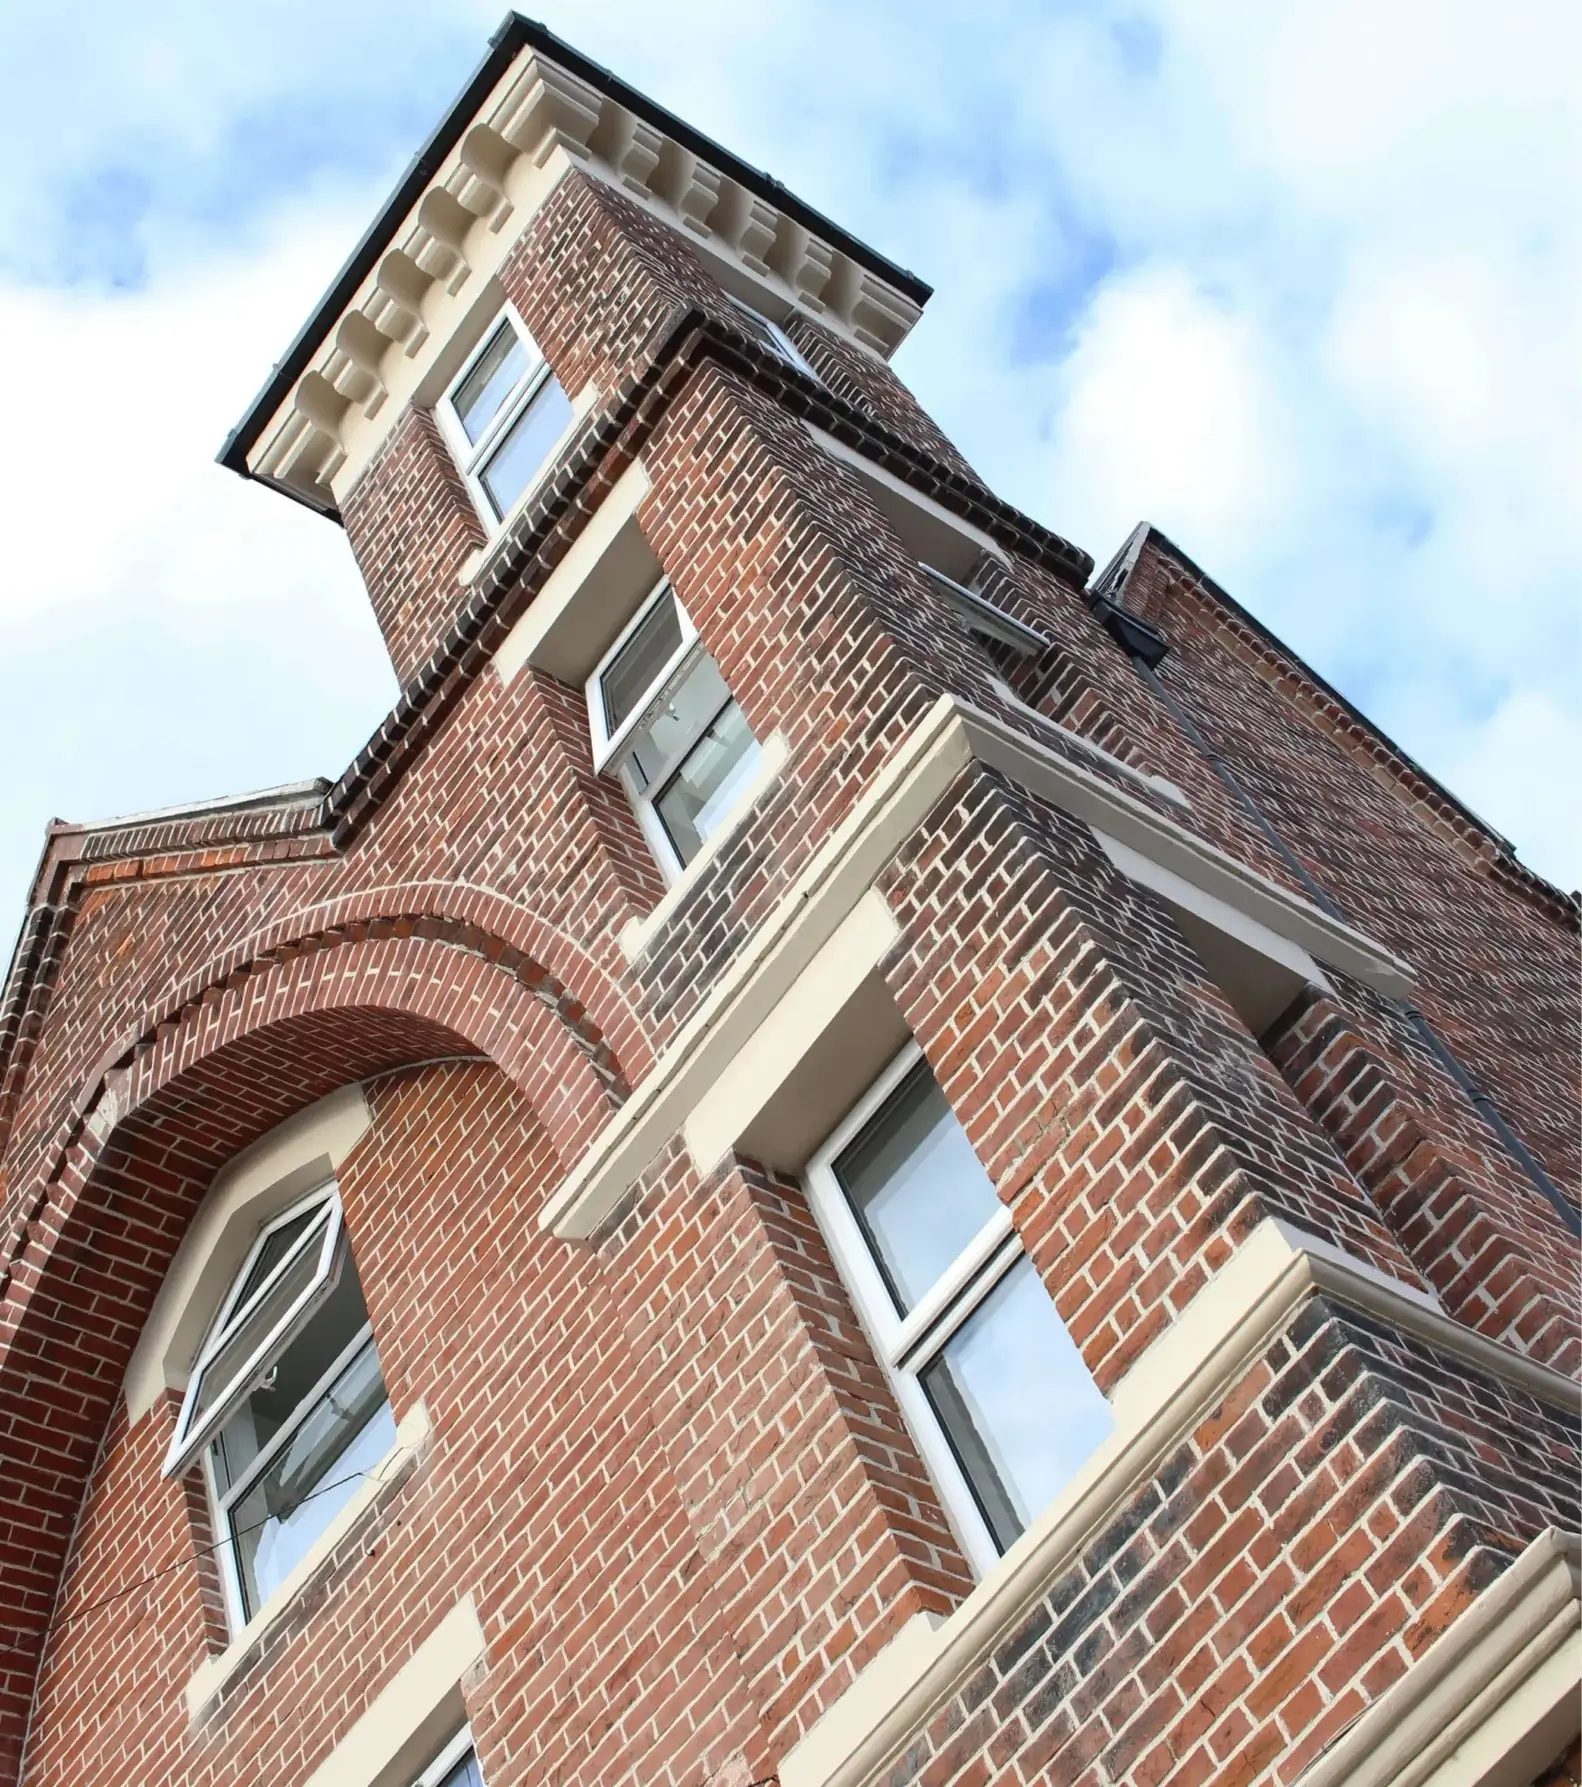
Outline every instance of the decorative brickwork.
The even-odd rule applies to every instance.
[[[1037,1585],[1019,1631],[986,1644],[916,1717],[881,1773],[901,1783],[1294,1783],[1547,1529],[1576,1530],[1576,1246],[1395,998],[1328,962],[1305,882],[1088,608],[1089,557],[988,492],[886,365],[803,307],[787,323],[818,381],[755,341],[687,236],[585,169],[570,168],[521,229],[497,273],[567,392],[595,403],[468,584],[458,574],[484,533],[428,411],[398,404],[342,511],[402,688],[400,703],[339,780],[204,812],[53,832],[0,1008],[0,1773],[34,1787],[305,1782],[461,1597],[472,1596],[485,1657],[458,1683],[489,1787],[748,1787],[800,1766],[929,1623],[1009,1591],[974,1575],[793,1170],[737,1152],[700,1173],[679,1130],[622,1180],[619,1208],[590,1243],[556,1240],[539,1214],[658,1084],[683,1084],[726,993],[747,1000],[774,938],[822,901],[880,899],[896,940],[861,985],[915,1036],[1098,1385],[1120,1410],[1210,1333],[1228,1280],[1272,1233],[1352,1274],[1353,1298],[1305,1289]],[[219,1170],[314,1099],[360,1080],[373,1122],[339,1170],[347,1224],[394,1412],[427,1411],[429,1438],[193,1719],[188,1685],[229,1643],[203,1483],[162,1478],[175,1398],[132,1414],[120,1386],[170,1263]],[[1562,1185],[1576,1185],[1576,914],[1161,538],[1150,533],[1106,588],[1170,635],[1164,684],[1376,956],[1404,961],[1417,1002]],[[619,784],[593,767],[583,689],[531,662],[504,677],[495,656],[635,459],[650,482],[635,519],[759,740],[783,739],[785,761],[653,925],[665,882]],[[978,587],[1049,646],[1018,660],[969,634],[854,468],[821,448],[808,424],[989,539]],[[1244,951],[1310,983],[1266,1034],[1252,1035],[1177,905],[1120,870],[1086,815],[1103,807],[1184,874]],[[861,871],[831,853],[915,766],[909,753],[943,695],[987,715],[1050,771],[1043,784],[953,757]],[[807,979],[763,991],[752,1020],[769,1035]],[[1576,1781],[1574,1746],[1542,1780]]]

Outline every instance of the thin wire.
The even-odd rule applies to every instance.
[[[75,1619],[81,1619],[132,1595],[184,1567],[190,1556],[210,1555],[269,1524],[273,1515],[246,1527],[234,1528],[228,1536],[211,1543],[193,1546],[193,1550],[113,1593],[52,1620],[41,1636],[45,1643],[55,1632]],[[297,1503],[299,1507],[316,1498],[370,1476],[372,1472],[359,1470],[309,1492]],[[29,1647],[9,1642],[0,1644],[0,1652],[23,1652]]]

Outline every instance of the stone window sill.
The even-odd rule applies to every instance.
[[[399,1422],[394,1446],[370,1472],[358,1491],[338,1513],[277,1590],[222,1651],[203,1660],[185,1687],[189,1719],[196,1724],[209,1711],[227,1684],[257,1656],[270,1636],[313,1582],[324,1572],[337,1548],[362,1525],[366,1523],[412,1470],[431,1433],[431,1424],[423,1403],[416,1403]]]

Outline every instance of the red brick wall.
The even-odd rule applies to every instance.
[[[344,525],[400,683],[405,684],[426,659],[460,607],[465,591],[458,574],[471,551],[484,543],[485,529],[452,457],[429,411],[408,407],[341,507]]]
[[[654,1162],[616,1224],[589,1247],[546,1239],[536,1212],[932,702],[951,691],[1093,770],[1093,760],[996,691],[994,661],[959,628],[853,474],[815,449],[788,394],[705,356],[647,404],[639,446],[654,483],[640,522],[760,737],[787,735],[787,768],[634,965],[617,940],[662,890],[621,792],[592,771],[580,693],[536,672],[458,674],[419,714],[422,742],[343,835],[312,806],[58,837],[45,882],[59,911],[4,1046],[0,1143],[0,1436],[22,1468],[0,1473],[0,1780],[29,1728],[28,1783],[301,1779],[464,1588],[478,1599],[490,1662],[467,1696],[489,1783],[757,1780],[910,1614],[954,1606],[969,1576],[798,1186],[743,1159],[701,1183],[679,1145]],[[977,768],[964,773],[881,878],[903,939],[883,971],[1101,1385],[1110,1389],[1264,1216],[1281,1216],[1409,1285],[1434,1285],[1452,1313],[1506,1344],[1575,1369],[1574,1250],[1389,1004],[1345,976],[1262,1040],[1249,1035],[1162,904],[1116,873],[1082,825]],[[1133,1780],[1290,1779],[1547,1522],[1576,1525],[1570,1440],[1543,1407],[1342,1309],[1313,1302],[1051,1597],[1046,1625],[993,1660],[917,1745],[925,1780],[1110,1770]],[[173,1410],[127,1425],[117,1385],[170,1253],[216,1168],[261,1131],[335,1085],[369,1075],[377,1123],[344,1172],[349,1225],[396,1408],[423,1399],[436,1424],[431,1452],[194,1733],[181,1689],[219,1633],[198,1505],[158,1474]],[[1572,1169],[1575,936],[1558,910],[1335,724],[1289,662],[1273,676],[1210,591],[1149,558],[1134,599],[1173,633],[1167,675],[1348,912],[1421,969],[1422,1000],[1559,1174]],[[532,223],[503,278],[569,392],[592,380],[611,404],[688,303],[731,324],[730,308],[683,239],[600,184],[571,177]],[[1044,714],[1180,786],[1202,837],[1290,887],[1289,871],[1094,621],[1078,588],[1007,527],[990,593],[1052,641],[1016,685]],[[400,675],[410,679],[457,617],[476,518],[427,418],[409,412],[346,502],[346,523]],[[936,495],[971,474],[889,371],[808,321],[793,328],[854,428],[870,417]],[[491,1063],[406,1069],[460,1051]],[[1113,778],[1167,819],[1182,810]]]

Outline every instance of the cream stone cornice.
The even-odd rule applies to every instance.
[[[1126,1507],[1139,1489],[1240,1380],[1306,1301],[1319,1292],[1445,1346],[1503,1380],[1575,1410],[1579,1388],[1570,1380],[1464,1329],[1364,1264],[1274,1221],[1264,1221],[1137,1361],[1112,1394],[1117,1429],[951,1616],[933,1632],[907,1629],[904,1667],[881,1653],[779,1763],[780,1787],[864,1787],[877,1780],[1001,1641]]]
[[[1577,1734],[1582,1718],[1582,1539],[1550,1527],[1539,1535],[1496,1583],[1300,1777],[1300,1787],[1527,1787]]]
[[[1156,812],[1123,784],[1148,789],[1146,778],[1088,741],[1064,733],[1067,745],[1110,772],[1103,775],[958,698],[943,694],[882,767],[873,781],[725,972],[670,1046],[546,1204],[539,1224],[565,1240],[588,1238],[605,1222],[648,1166],[963,769],[977,760],[1162,866],[1323,960],[1391,992],[1408,983],[1406,966],[1379,945]]]
[[[321,506],[338,505],[409,399],[431,400],[501,300],[495,275],[510,248],[562,178],[574,167],[608,184],[684,234],[728,285],[776,313],[799,307],[874,354],[889,357],[920,315],[920,305],[902,290],[612,97],[531,46],[513,59],[390,237],[388,247],[345,306],[245,455],[249,472],[296,489]]]

